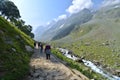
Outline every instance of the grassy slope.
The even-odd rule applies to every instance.
[[[93,20],[85,24],[81,25],[81,27],[78,26],[75,31],[68,36],[60,40],[54,41],[53,44],[59,46],[65,47],[71,50],[76,54],[79,56],[85,56],[85,57],[87,60],[96,61],[100,62],[104,67],[106,66],[116,70],[120,68],[119,63],[120,65],[120,43],[120,35],[119,37],[120,31],[120,19],[101,20],[97,19],[99,20]]]
[[[29,66],[28,65],[31,53],[27,52],[25,49],[25,45],[31,45],[29,46],[33,47],[33,40],[29,37],[19,30],[14,26],[8,22],[4,19],[0,17],[0,79],[9,80],[20,80],[18,79],[22,80],[20,79],[23,78],[23,77],[27,72],[29,68]]]
[[[84,65],[82,64],[84,63],[79,63],[68,58],[62,55],[58,50],[54,49],[52,49],[52,53],[56,55],[57,57],[66,62],[67,62],[67,66],[68,66],[73,69],[75,69],[79,71],[90,79],[101,80],[106,80],[106,78],[105,78],[100,75],[95,73],[96,72],[90,71],[92,70]]]

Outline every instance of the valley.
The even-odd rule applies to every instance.
[[[54,34],[54,37],[48,36],[49,37],[51,37],[51,40],[48,40],[48,42],[50,42],[53,47],[60,47],[65,48],[69,50],[74,54],[79,57],[83,57],[87,60],[89,60],[94,63],[98,63],[98,65],[102,66],[105,70],[113,74],[114,75],[120,76],[120,35],[119,37],[120,31],[120,17],[119,12],[120,14],[120,9],[119,4],[115,4],[117,5],[106,6],[99,9],[95,12],[94,12],[87,14],[87,17],[85,17],[81,18],[78,14],[71,16],[78,16],[73,19],[74,18],[70,17],[64,21],[69,23],[66,24],[67,26],[68,24],[67,29],[64,25],[59,31],[59,27],[63,25],[63,22],[61,25],[50,31],[51,32],[50,35]],[[82,20],[85,20],[92,14],[91,18],[85,22],[81,23]],[[86,16],[86,14],[83,14],[80,12],[82,16]],[[68,20],[72,18],[73,21],[71,22]],[[80,19],[76,18],[79,17]],[[73,25],[68,25],[70,24],[72,24]],[[46,36],[46,41],[47,39],[47,37]],[[47,32],[48,34],[49,32],[49,31]],[[119,7],[114,7],[117,6]]]

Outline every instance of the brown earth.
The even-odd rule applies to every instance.
[[[40,53],[40,50],[39,49],[35,49],[34,52],[34,53],[31,59],[30,64],[30,68],[31,66],[30,72],[28,76],[25,80],[89,80],[89,79],[78,71],[74,69],[72,69],[64,65],[59,59],[52,55],[51,54],[51,58],[50,60],[46,60],[46,58],[45,53]]]

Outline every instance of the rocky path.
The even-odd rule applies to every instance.
[[[30,73],[26,80],[88,80],[88,78],[83,75],[78,71],[73,69],[71,69],[67,67],[63,64],[61,63],[59,59],[58,59],[52,55],[51,54],[51,58],[50,60],[46,60],[45,53],[40,53],[39,49],[36,49],[35,52],[32,57],[31,60],[30,64],[31,68]]]

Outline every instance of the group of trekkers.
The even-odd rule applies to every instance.
[[[34,47],[38,46],[39,50],[40,48],[40,53],[45,53],[46,55],[46,59],[49,59],[50,61],[51,48],[51,46],[47,44],[47,46],[46,44],[44,49],[43,47],[43,43],[39,42],[34,42]]]

